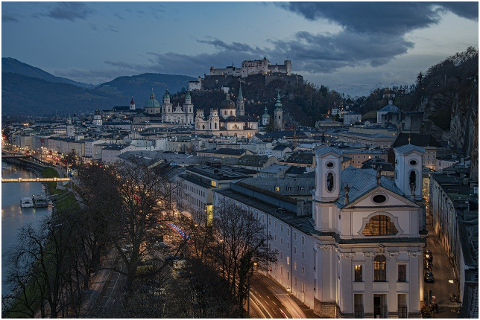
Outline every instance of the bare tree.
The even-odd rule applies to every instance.
[[[152,164],[137,161],[134,157],[126,161],[116,165],[117,185],[121,198],[121,210],[112,214],[111,221],[116,229],[116,233],[113,239],[114,244],[126,268],[126,271],[119,271],[127,275],[127,290],[131,291],[136,277],[136,273],[138,264],[141,259],[145,258],[149,248],[148,243],[151,239],[145,229],[152,228],[158,223],[158,212],[160,204],[166,205],[169,200],[164,193],[166,181],[165,174],[169,167],[168,165],[164,164],[152,166]]]
[[[12,287],[12,295],[8,298],[13,302],[9,305],[8,314],[26,314],[31,315],[39,311],[41,316],[54,318],[69,316],[69,311],[77,309],[81,302],[81,275],[75,271],[78,267],[75,248],[75,225],[63,218],[68,216],[67,212],[59,212],[44,220],[39,228],[35,229],[30,225],[23,227],[20,231],[13,259],[13,266],[19,269],[9,271],[8,279]]]
[[[90,273],[98,269],[102,252],[106,251],[109,245],[113,242],[112,238],[116,232],[116,227],[112,224],[111,217],[117,214],[121,209],[122,199],[117,186],[117,177],[114,166],[107,169],[104,165],[96,165],[85,165],[80,167],[78,174],[79,181],[77,191],[80,204],[83,211],[78,221],[79,231],[83,233],[83,240],[80,244],[84,247],[79,251],[84,261],[84,265],[87,269],[85,273],[84,283],[84,287],[88,287],[90,279]]]
[[[266,269],[269,263],[276,263],[276,253],[268,249],[267,241],[269,238],[265,231],[265,226],[257,219],[252,210],[246,208],[231,200],[222,199],[219,204],[215,208],[214,217],[214,231],[215,237],[218,241],[218,248],[221,270],[229,283],[230,294],[234,297],[235,304],[238,309],[242,308],[247,297],[248,280],[249,274],[252,272],[255,262],[259,268]]]

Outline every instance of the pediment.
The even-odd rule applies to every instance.
[[[366,208],[375,208],[398,207],[414,207],[418,209],[419,205],[404,197],[396,193],[381,186],[378,186],[373,189],[367,192],[363,195],[359,197],[352,202],[344,206],[343,209],[363,207]]]

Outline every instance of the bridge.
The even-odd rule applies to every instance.
[[[6,154],[2,153],[2,158],[21,158],[26,159],[24,158],[29,158],[32,156],[30,155],[22,155],[10,154]]]
[[[2,178],[2,183],[21,182],[56,182],[69,181],[72,179],[70,178]]]

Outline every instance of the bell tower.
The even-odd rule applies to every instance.
[[[312,211],[316,229],[322,231],[332,231],[334,227],[334,223],[332,214],[335,212],[335,206],[334,202],[338,199],[341,186],[341,173],[342,151],[335,148],[327,147],[323,147],[315,150],[315,161],[316,165],[315,170],[315,191]]]
[[[423,172],[423,155],[426,151],[422,148],[414,145],[408,144],[394,149],[395,155],[395,184],[404,194],[404,196],[414,201],[422,200]]]
[[[277,95],[274,112],[274,117],[273,121],[275,130],[283,130],[283,116],[282,103],[281,103],[279,91],[277,91]]]
[[[335,148],[327,147],[316,149],[315,155],[316,159],[315,178],[315,185],[316,189],[315,196],[315,201],[326,202],[333,202],[338,198],[340,189],[341,160],[341,156],[343,152]]]

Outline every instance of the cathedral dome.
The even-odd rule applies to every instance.
[[[145,104],[145,108],[149,108],[160,107],[160,103],[155,99],[155,95],[152,87],[152,92],[150,96],[150,98]]]
[[[226,99],[225,100],[221,102],[221,109],[236,109],[235,103],[231,100],[230,99],[228,92],[226,95]]]

